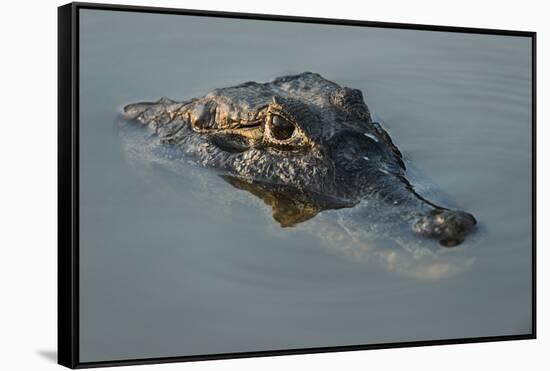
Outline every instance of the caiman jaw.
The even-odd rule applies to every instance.
[[[437,205],[417,193],[407,179],[402,176],[398,176],[386,174],[386,182],[399,182],[401,186],[391,188],[380,186],[377,193],[385,202],[390,204],[400,210],[401,216],[406,223],[410,223],[413,232],[425,237],[437,239],[442,246],[449,247],[453,247],[462,243],[467,235],[474,229],[477,222],[473,215],[464,211],[458,210],[451,210]]]

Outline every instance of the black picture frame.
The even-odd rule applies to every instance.
[[[162,363],[252,357],[375,349],[486,342],[532,339],[536,339],[536,32],[394,23],[258,14],[223,12],[90,3],[71,3],[58,8],[58,363],[69,368],[81,368]],[[213,17],[339,25],[464,33],[517,36],[531,38],[532,44],[532,238],[532,333],[509,336],[493,336],[393,343],[370,344],[298,349],[282,349],[274,351],[262,351],[139,359],[123,359],[94,362],[81,362],[79,358],[79,157],[79,12],[83,9],[145,13],[203,16]]]

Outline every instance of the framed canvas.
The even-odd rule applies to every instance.
[[[535,292],[535,177],[536,33],[530,32],[112,5],[73,3],[59,7],[59,133],[58,358],[61,365],[73,368],[509,340],[536,338]]]

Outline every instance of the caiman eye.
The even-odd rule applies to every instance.
[[[295,129],[294,125],[282,117],[278,115],[272,115],[270,122],[270,130],[274,138],[278,140],[286,140],[292,137]]]

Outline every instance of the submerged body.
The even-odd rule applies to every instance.
[[[413,231],[425,236],[436,238],[445,246],[454,246],[462,242],[465,236],[476,224],[475,217],[463,211],[452,210],[436,205],[420,196],[405,177],[405,167],[401,153],[379,123],[374,122],[360,90],[340,86],[314,73],[303,73],[298,75],[281,77],[267,83],[248,82],[232,87],[217,89],[200,98],[179,102],[164,98],[156,102],[134,103],[124,107],[125,115],[149,126],[163,143],[174,145],[203,165],[223,171],[228,182],[261,198],[273,208],[273,216],[283,226],[291,226],[311,218],[322,210],[354,206],[364,199],[376,198],[395,210],[393,215],[411,226]]]

